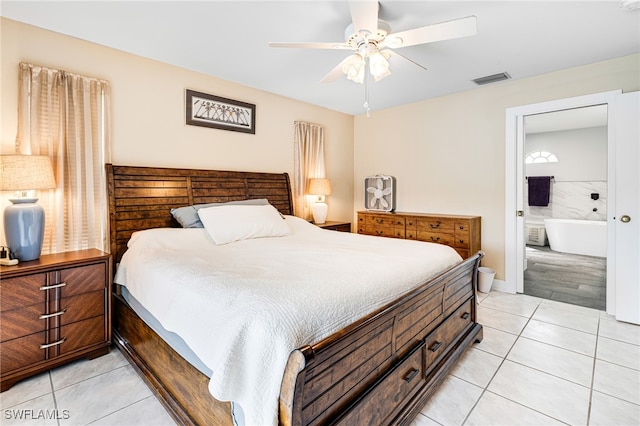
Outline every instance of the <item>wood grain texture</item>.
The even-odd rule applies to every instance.
[[[392,212],[358,211],[358,233],[378,236],[417,240],[447,245],[454,248],[464,259],[481,250],[481,220],[480,216],[454,215],[445,215],[422,213]]]
[[[478,265],[484,253],[478,252],[408,293],[322,340],[297,349],[293,367],[286,372],[281,391],[279,421],[285,425],[372,424],[409,424],[468,345],[482,338],[482,327],[476,322],[475,291]],[[119,259],[132,232],[159,226],[177,226],[170,214],[170,208],[193,204],[253,198],[268,198],[283,214],[291,214],[292,207],[288,176],[284,174],[128,167],[107,165],[112,252]],[[214,400],[207,390],[208,378],[184,360],[156,334],[116,295],[115,331],[117,343],[180,424],[232,424],[229,404]],[[407,238],[407,232],[417,236],[419,216],[398,216],[381,214],[377,218],[392,237]],[[479,249],[479,220],[468,226],[465,217],[452,216],[432,226],[445,228],[455,244],[456,226],[461,223],[460,238],[476,238]],[[430,355],[427,345],[433,349],[436,342],[441,342]]]
[[[110,302],[112,269],[110,255],[92,249],[41,256],[39,259],[8,267],[0,267],[0,307],[2,319],[0,346],[0,391],[6,390],[18,381],[41,372],[83,357],[91,358],[108,353],[111,342],[111,317]]]

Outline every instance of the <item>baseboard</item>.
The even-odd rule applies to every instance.
[[[515,285],[512,285],[503,280],[494,279],[492,287],[492,291],[493,290],[509,293],[514,294],[516,293],[516,289]]]

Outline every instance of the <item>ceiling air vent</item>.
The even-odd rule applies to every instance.
[[[504,73],[500,73],[482,77],[472,80],[474,82],[478,85],[484,85],[500,81],[506,80],[511,78],[509,74],[506,72],[502,72]]]

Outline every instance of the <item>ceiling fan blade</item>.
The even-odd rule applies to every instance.
[[[290,48],[299,48],[322,49],[352,49],[352,47],[345,43],[339,42],[332,43],[330,42],[269,42],[269,47]]]
[[[342,61],[321,80],[322,83],[329,83],[333,82],[337,80],[342,76],[344,75],[343,71],[342,70],[343,63],[349,58],[347,57]]]
[[[463,37],[468,36],[475,35],[477,31],[476,16],[471,16],[422,27],[391,34],[386,37],[385,46],[394,48],[404,47]]]
[[[364,30],[374,34],[378,28],[378,0],[373,1],[349,1],[349,5],[353,24],[354,33]]]
[[[391,56],[397,56],[416,65],[417,66],[425,70],[427,70],[427,68],[416,62],[399,53],[389,49],[385,49],[384,51],[386,52],[390,52]]]

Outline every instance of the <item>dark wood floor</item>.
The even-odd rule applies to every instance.
[[[554,252],[547,246],[526,246],[527,266],[524,275],[524,294],[602,310],[606,310],[606,258]]]

